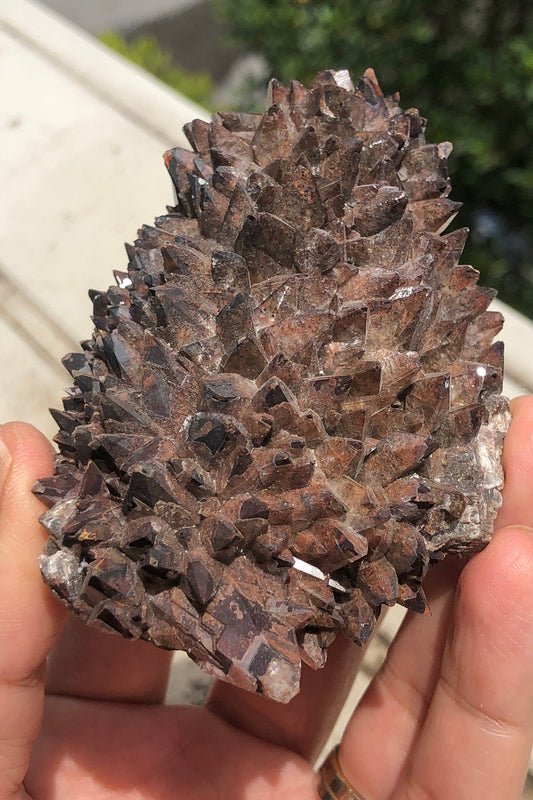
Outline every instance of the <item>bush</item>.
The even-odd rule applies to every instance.
[[[192,100],[206,107],[210,107],[213,90],[212,80],[207,72],[188,72],[180,67],[174,62],[171,54],[161,48],[157,40],[150,36],[141,36],[129,42],[121,35],[112,31],[105,31],[99,37],[100,41],[154,75],[167,84]]]
[[[275,76],[286,82],[295,77],[307,84],[319,69],[347,67],[356,77],[368,66],[374,67],[386,94],[401,88],[403,107],[417,106],[429,119],[428,138],[432,141],[451,140],[455,151],[450,162],[455,198],[466,203],[458,221],[474,228],[464,259],[470,258],[483,272],[483,279],[501,289],[501,297],[533,316],[533,271],[530,254],[533,234],[533,8],[526,0],[477,0],[476,4],[457,0],[442,0],[439,4],[416,0],[219,0],[211,0],[230,25],[234,37],[250,50],[263,54]]]

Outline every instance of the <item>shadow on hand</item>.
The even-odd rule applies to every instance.
[[[47,701],[44,725],[35,747],[31,765],[25,784],[29,793],[41,800],[58,800],[67,797],[71,800],[116,800],[136,797],[146,800],[215,800],[229,798],[233,800],[297,798],[303,800],[314,799],[314,776],[308,764],[293,752],[264,742],[237,729],[204,708],[132,705],[50,696]]]

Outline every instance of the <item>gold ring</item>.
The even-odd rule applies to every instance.
[[[319,772],[319,778],[318,793],[320,800],[364,800],[364,798],[355,791],[344,775],[339,764],[338,756],[339,746],[336,746],[331,752],[322,766]]]

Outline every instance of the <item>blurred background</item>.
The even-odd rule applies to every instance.
[[[499,289],[500,298],[532,318],[533,312],[533,5],[527,0],[476,0],[470,3],[448,0],[433,5],[421,0],[240,0],[72,0],[46,0],[46,4],[200,104],[212,109],[219,107],[252,110],[262,108],[265,81],[273,75],[284,82],[296,78],[306,83],[322,68],[348,68],[356,77],[369,65],[375,69],[385,94],[400,89],[403,108],[416,105],[429,120],[427,135],[431,141],[451,140],[455,146],[450,162],[454,199],[465,202],[456,226],[468,225],[472,231],[463,260],[481,269],[483,282]]]

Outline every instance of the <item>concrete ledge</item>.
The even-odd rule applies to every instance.
[[[127,61],[57,14],[30,0],[3,0],[0,9],[0,28],[27,45],[64,71],[97,97],[111,104],[114,108],[152,134],[159,137],[167,146],[181,144],[181,127],[195,117],[209,120],[209,114],[204,109],[167,86],[136,65]]]

